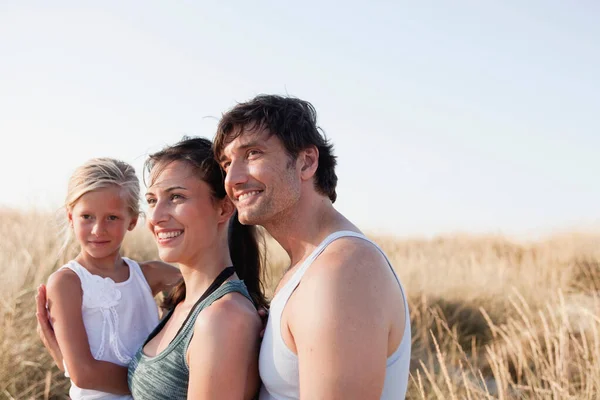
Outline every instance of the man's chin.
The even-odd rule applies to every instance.
[[[258,225],[260,224],[260,220],[257,216],[247,212],[240,212],[242,213],[238,213],[238,218],[239,222],[243,225]]]

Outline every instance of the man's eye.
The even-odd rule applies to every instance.
[[[248,153],[248,157],[250,158],[255,157],[261,154],[262,153],[258,150],[249,150]]]

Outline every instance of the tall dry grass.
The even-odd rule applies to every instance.
[[[409,399],[598,399],[600,395],[600,234],[559,235],[539,242],[514,242],[502,237],[457,235],[426,240],[399,240],[394,238],[374,237],[391,258],[407,290],[411,311],[413,344]],[[3,268],[0,280],[0,397],[11,399],[66,398],[68,383],[43,349],[35,333],[34,290],[53,271],[73,256],[76,250],[72,245],[61,257],[57,254],[62,244],[51,218],[43,213],[21,213],[0,210],[0,258]],[[142,228],[128,235],[123,251],[125,255],[139,260],[156,259],[154,244]],[[283,270],[287,257],[270,241],[270,272],[267,282],[269,294]]]

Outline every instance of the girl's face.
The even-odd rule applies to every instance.
[[[174,161],[165,166],[159,165],[160,170],[153,179],[146,195],[146,199],[148,203],[147,224],[157,243],[160,258],[165,262],[178,263],[191,266],[198,260],[205,249],[215,245],[218,239],[218,228],[227,223],[233,210],[233,206],[227,207],[228,198],[221,200],[214,198],[210,187],[207,183],[197,177],[193,168],[184,162]]]
[[[86,254],[96,259],[102,259],[115,256],[119,251],[126,232],[134,228],[138,217],[132,215],[122,195],[122,189],[116,186],[112,186],[86,193],[79,199],[68,213],[69,222],[73,229],[77,241],[80,245],[82,253]]]

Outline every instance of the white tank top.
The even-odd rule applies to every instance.
[[[127,366],[138,349],[143,343],[149,334],[158,325],[158,310],[150,288],[138,263],[130,259],[122,257],[129,268],[129,277],[125,282],[116,283],[111,279],[92,274],[80,264],[73,260],[66,264],[61,269],[67,268],[75,272],[80,280],[83,293],[82,306],[82,316],[92,355],[96,359],[110,362],[123,366]],[[118,395],[94,390],[78,388],[72,381],[69,393],[71,399],[132,399],[131,395]],[[70,377],[67,370],[65,364],[65,376]]]
[[[261,346],[259,358],[259,366],[260,376],[263,384],[260,394],[260,400],[286,400],[299,399],[299,380],[298,357],[286,345],[281,334],[281,318],[284,307],[306,271],[315,260],[331,242],[342,237],[357,237],[372,243],[385,257],[400,287],[404,300],[406,320],[403,336],[400,345],[387,360],[385,381],[381,399],[390,400],[404,399],[407,388],[411,347],[411,332],[408,305],[403,287],[393,269],[389,260],[379,246],[361,234],[350,231],[339,231],[330,235],[314,250],[272,300],[267,324]]]

